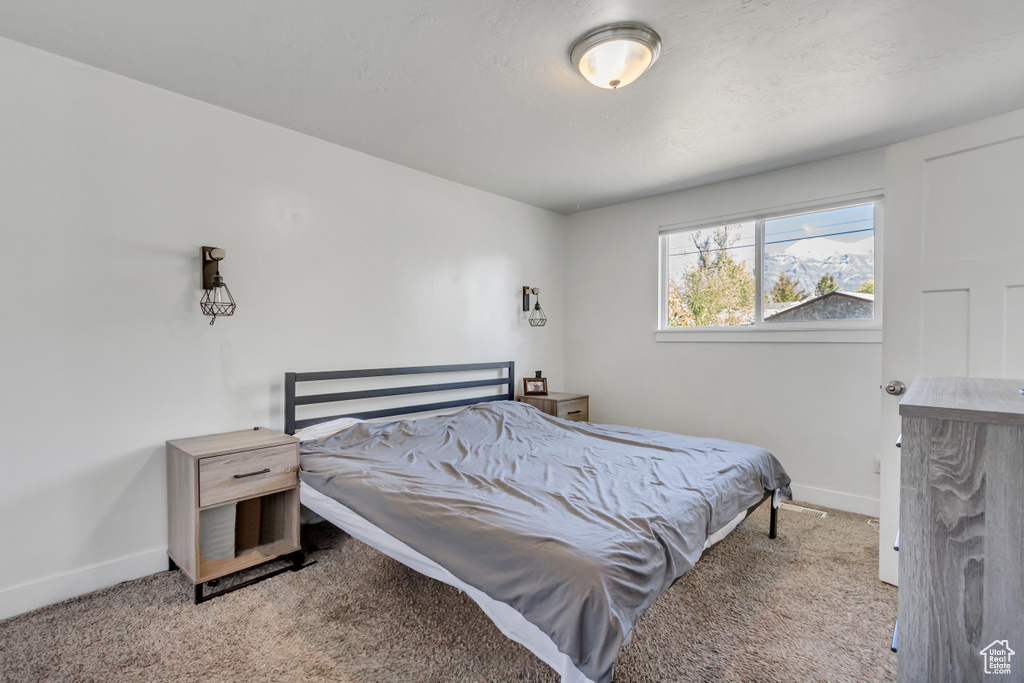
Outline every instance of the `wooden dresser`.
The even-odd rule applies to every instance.
[[[945,681],[1024,680],[1024,397],[1019,393],[1024,381],[953,378],[922,378],[915,381],[900,405],[902,429],[898,620],[898,681],[939,683]],[[996,652],[1008,648],[1021,654],[1010,657],[1010,675],[990,676],[985,669],[996,665]]]
[[[546,413],[562,418],[575,421],[589,421],[589,395],[557,392],[550,392],[545,395],[524,395],[517,397],[518,401],[528,403]]]

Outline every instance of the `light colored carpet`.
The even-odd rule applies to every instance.
[[[0,679],[7,681],[556,681],[554,674],[524,648],[506,639],[468,598],[452,588],[422,576],[323,523],[303,530],[307,540],[333,548],[312,554],[318,563],[297,573],[288,573],[198,606],[191,604],[191,587],[179,572],[158,574],[0,622]],[[778,539],[767,539],[767,513],[762,508],[654,603],[638,624],[616,667],[617,683],[680,681],[895,681],[896,657],[888,648],[896,607],[896,589],[877,580],[877,533],[866,517],[833,511],[824,519],[782,511]]]

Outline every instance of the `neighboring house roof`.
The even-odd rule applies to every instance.
[[[765,316],[765,320],[819,320],[862,318],[872,318],[874,295],[862,293],[841,291],[837,290],[820,296],[812,297],[771,314]],[[841,309],[847,309],[840,314],[830,316],[831,309],[836,309],[836,313]]]

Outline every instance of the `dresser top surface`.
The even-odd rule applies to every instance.
[[[587,398],[590,395],[584,394],[557,392],[549,392],[546,394],[537,394],[521,395],[517,397],[517,400],[530,399],[542,399],[558,401],[563,401]]]
[[[1024,396],[1019,393],[1024,387],[1024,380],[987,379],[954,377],[928,377],[916,379],[900,403],[900,416],[949,419],[973,422],[990,422],[999,424],[1024,426]]]
[[[173,446],[190,456],[194,458],[201,458],[247,450],[263,448],[281,445],[298,443],[298,438],[283,433],[264,428],[260,428],[172,440],[167,442],[168,446]]]

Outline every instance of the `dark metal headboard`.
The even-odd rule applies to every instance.
[[[285,373],[285,433],[294,434],[297,429],[342,417],[369,419],[441,410],[500,400],[515,400],[514,361],[466,364],[319,372]],[[477,397],[341,414],[300,420],[296,420],[296,406],[339,402],[400,395],[417,394],[502,385],[507,385],[507,394]],[[419,385],[339,392],[323,394],[296,395],[296,385],[300,382],[306,382],[376,377],[477,371],[491,369],[507,369],[507,377],[423,385]]]

